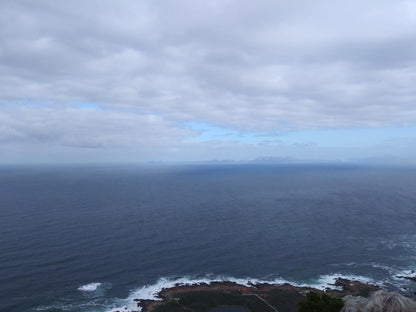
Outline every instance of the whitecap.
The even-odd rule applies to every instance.
[[[416,276],[416,270],[414,269],[404,269],[397,272],[398,277],[399,276],[412,277]]]
[[[79,291],[85,291],[89,292],[96,291],[99,286],[101,286],[101,283],[97,282],[93,282],[93,283],[86,284],[79,287],[78,288]]]
[[[317,279],[306,283],[297,284],[293,283],[296,286],[306,287],[310,287],[323,290],[327,288],[337,290],[342,290],[341,287],[335,285],[336,279],[344,279],[352,281],[357,281],[363,283],[379,284],[371,278],[359,275],[347,274],[334,273],[332,274],[320,275]]]

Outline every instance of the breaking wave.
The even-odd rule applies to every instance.
[[[101,286],[101,283],[97,282],[93,282],[93,283],[86,284],[79,287],[78,288],[79,292],[80,291],[92,292],[97,290],[97,288]]]
[[[214,282],[232,282],[249,287],[255,284],[267,283],[275,285],[281,285],[285,283],[300,287],[311,287],[324,290],[328,288],[333,289],[339,289],[334,283],[338,278],[342,278],[350,280],[359,281],[363,283],[375,283],[377,282],[368,277],[353,275],[349,275],[334,273],[335,274],[322,275],[313,280],[301,282],[292,281],[281,278],[266,279],[250,278],[237,278],[222,276],[212,276],[208,275],[200,278],[188,277],[178,277],[174,278],[164,277],[159,279],[153,284],[141,287],[131,292],[128,298],[119,301],[119,306],[111,308],[106,312],[113,312],[121,310],[128,312],[141,311],[141,307],[138,305],[137,300],[162,300],[158,296],[158,294],[161,290],[181,285],[189,285],[208,284]]]

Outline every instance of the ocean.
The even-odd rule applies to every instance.
[[[0,311],[113,311],[120,309],[127,311],[135,307],[134,298],[153,298],[158,290],[176,283],[192,283],[227,280],[246,284],[250,282],[290,283],[321,288],[330,286],[337,276],[374,283],[405,293],[416,291],[416,283],[399,276],[415,275],[416,265],[416,168],[368,167],[353,165],[223,165],[74,166],[0,166]]]

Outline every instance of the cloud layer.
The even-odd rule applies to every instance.
[[[382,127],[413,127],[416,122],[416,5],[411,1],[352,1],[341,3],[330,1],[233,1],[80,1],[60,2],[46,1],[1,1],[0,9],[0,140],[4,142],[53,142],[64,146],[87,147],[126,146],[180,146],[186,139],[198,137],[198,132],[186,126],[189,122],[207,123],[232,130],[276,133],[295,130]],[[91,110],[80,108],[78,103],[91,103],[100,108]]]

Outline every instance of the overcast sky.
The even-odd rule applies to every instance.
[[[129,162],[227,159],[246,160],[262,157],[279,157],[306,160],[346,160],[366,158],[416,164],[416,1],[385,1],[268,1],[237,0],[183,1],[156,0],[142,1],[24,1],[2,0],[0,4],[0,163],[27,162]]]

